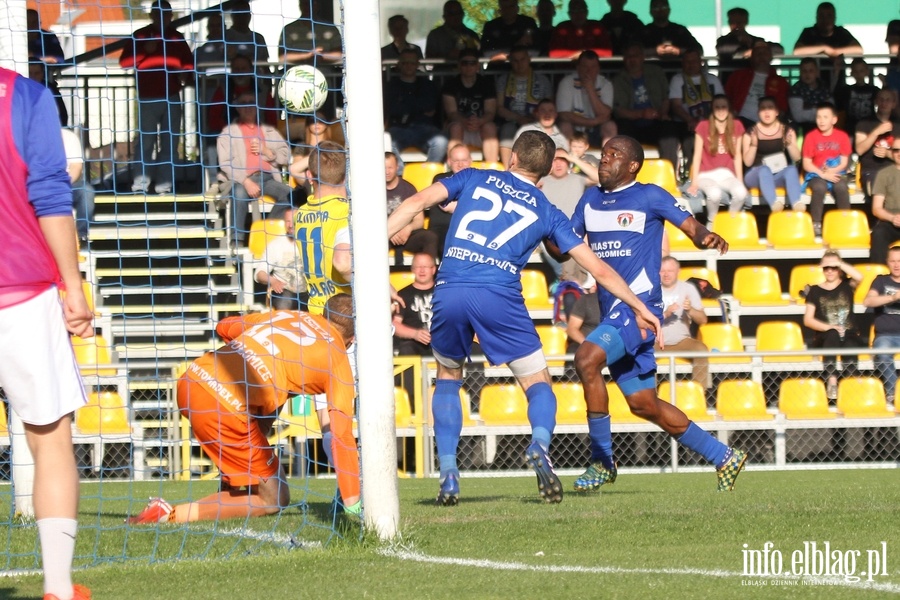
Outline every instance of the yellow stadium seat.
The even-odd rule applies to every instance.
[[[750,380],[727,380],[720,383],[717,392],[717,411],[724,420],[770,420],[775,417],[767,412],[765,397],[761,384]]]
[[[728,323],[707,323],[700,326],[698,332],[698,337],[713,353],[744,353],[741,330],[736,326]],[[740,357],[732,355],[719,358],[710,357],[710,363],[750,363],[750,357]]]
[[[472,168],[490,170],[494,170],[505,171],[506,167],[500,162],[492,161],[473,161],[471,165]]]
[[[435,175],[446,172],[446,168],[443,163],[433,162],[410,162],[405,164],[402,177],[416,188],[418,192],[432,184]]]
[[[694,381],[683,380],[675,382],[674,392],[675,394],[674,405],[687,415],[692,421],[712,421],[715,417],[710,414],[707,408],[705,391],[701,385]],[[672,402],[672,387],[669,381],[663,381],[659,388],[658,395],[663,401]]]
[[[413,415],[410,403],[409,395],[406,389],[402,387],[394,387],[395,415],[395,422],[397,427],[410,427],[412,424],[412,419]]]
[[[733,296],[742,305],[749,306],[788,305],[790,301],[782,296],[780,279],[776,269],[769,266],[752,266],[748,265],[739,267],[735,271],[732,289]]]
[[[117,375],[117,370],[111,367],[103,368],[102,365],[108,365],[112,363],[112,356],[111,347],[102,335],[98,334],[91,338],[83,339],[77,336],[72,336],[71,340],[77,363],[81,370],[82,374],[100,376],[113,376]]]
[[[584,424],[586,421],[586,404],[583,389],[580,383],[564,382],[553,383],[552,388],[557,400],[557,409],[556,416],[557,424]]]
[[[562,356],[566,354],[566,349],[568,337],[565,329],[552,325],[537,325],[536,330],[540,339],[544,355],[548,357],[553,356]],[[563,366],[565,360],[548,360],[548,366]]]
[[[673,165],[668,160],[662,159],[645,159],[645,160],[640,170],[637,174],[636,179],[639,183],[650,184],[655,184],[661,187],[676,197],[681,197],[681,192],[678,188],[678,186]]]
[[[895,412],[887,408],[884,390],[881,380],[875,377],[853,377],[840,380],[838,387],[837,409],[847,418],[885,418],[897,416]]]
[[[864,211],[854,209],[846,210],[832,209],[825,213],[823,221],[822,236],[823,244],[832,249],[869,249],[871,244],[869,225],[867,216]]]
[[[553,309],[553,303],[549,296],[548,287],[546,279],[542,271],[531,269],[522,270],[521,279],[526,308],[531,309]]]
[[[100,435],[131,434],[131,428],[127,404],[117,392],[107,391],[105,392],[94,392],[89,395],[88,403],[76,411],[75,418],[75,424],[78,431],[83,434],[90,435]]]
[[[7,405],[4,403],[0,403],[0,436],[4,437],[9,435],[8,423],[7,416]]]
[[[665,224],[665,231],[668,237],[670,252],[700,251],[685,233],[675,226],[667,221]]]
[[[824,274],[820,265],[817,264],[813,265],[797,265],[792,268],[789,280],[789,293],[790,299],[797,303],[805,303],[804,298],[800,295],[807,286],[811,287],[819,284],[825,281]]]
[[[854,297],[854,302],[861,304],[868,292],[875,277],[882,274],[888,274],[891,272],[885,264],[871,264],[867,263],[854,265],[862,274],[863,278],[855,290]]]
[[[718,274],[717,272],[706,267],[696,266],[681,266],[679,273],[679,280],[686,281],[691,278],[696,278],[705,280],[718,290],[722,289]],[[717,299],[703,298],[702,301],[703,306],[708,307],[715,308],[719,307],[719,302]]]
[[[261,259],[264,257],[265,249],[269,243],[275,238],[286,235],[286,225],[282,219],[263,219],[252,222],[248,237],[248,248],[255,259]]]
[[[802,350],[806,349],[801,328],[798,323],[790,321],[766,321],[758,325],[756,332],[756,350],[761,352]],[[763,356],[763,362],[808,362],[814,359],[810,356]]]
[[[462,411],[462,422],[463,426],[473,426],[477,424],[471,415],[471,405],[469,395],[464,388],[460,388],[459,394]],[[433,425],[433,416],[432,411],[428,410],[427,421],[429,425]],[[429,398],[433,398],[435,389],[432,385]]]
[[[713,231],[723,237],[728,242],[730,250],[765,250],[766,246],[762,244],[759,237],[758,228],[755,216],[749,212],[742,212],[733,214],[728,211],[718,212],[713,222]]]
[[[783,380],[779,392],[779,411],[789,419],[824,419],[835,418],[835,414],[830,412],[824,383],[821,379],[803,378],[792,378]]]
[[[646,422],[641,418],[633,414],[623,394],[618,386],[612,382],[606,383],[609,399],[609,404],[608,408],[612,423],[642,423]]]
[[[89,310],[93,313],[95,310],[94,287],[91,282],[87,281],[82,281],[82,287],[83,293],[87,302]]]
[[[787,249],[794,250],[817,249],[822,248],[821,244],[816,243],[812,220],[810,213],[789,210],[771,214],[768,219],[767,232],[767,242],[777,250]]]
[[[304,394],[289,398],[283,407],[275,423],[275,430],[269,437],[269,442],[275,444],[279,440],[296,438],[300,439],[317,438],[321,437],[321,428],[315,408],[313,396]]]
[[[413,273],[408,271],[404,271],[400,272],[391,272],[389,276],[390,284],[398,291],[406,287],[414,282],[415,277]]]
[[[487,425],[528,425],[527,408],[527,400],[524,392],[518,384],[491,384],[482,388],[480,396],[480,407],[479,414],[482,421]]]

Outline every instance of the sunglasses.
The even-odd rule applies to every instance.
[[[824,271],[836,271],[840,270],[840,266],[834,266],[828,265],[830,266],[823,266],[822,269]]]
[[[900,148],[891,148],[891,152],[893,153],[897,153],[900,152]]]

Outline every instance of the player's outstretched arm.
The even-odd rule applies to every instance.
[[[718,251],[720,255],[727,253],[728,249],[728,244],[726,240],[716,233],[711,232],[694,217],[690,216],[681,224],[680,229],[690,238],[697,248],[702,249],[713,249]]]
[[[74,219],[70,216],[47,216],[39,218],[39,225],[55,261],[66,289],[66,294],[63,306],[67,332],[83,338],[93,336],[93,315],[90,310],[83,291],[81,273],[78,267]]]
[[[446,200],[449,195],[447,188],[439,182],[433,184],[403,201],[400,206],[388,217],[388,238],[392,237],[405,227],[411,223],[416,216],[426,209]]]
[[[646,322],[646,327],[652,330],[661,341],[661,327],[658,319],[631,290],[623,279],[605,262],[598,258],[586,244],[581,244],[569,250],[568,254],[581,266],[591,273],[597,283],[632,308],[638,318]]]

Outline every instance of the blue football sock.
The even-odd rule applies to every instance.
[[[333,436],[330,430],[322,434],[322,440],[323,448],[328,462],[328,466],[334,467],[332,447]]]
[[[601,417],[596,417],[588,416],[588,429],[590,441],[591,461],[593,463],[599,462],[609,469],[615,468],[615,463],[611,433],[611,417],[607,414]]]
[[[682,445],[696,452],[718,468],[724,464],[729,448],[710,434],[702,429],[691,421],[687,429],[677,440]]]
[[[538,442],[545,450],[549,450],[553,432],[556,424],[556,398],[549,384],[541,382],[530,386],[526,392],[526,396],[528,400],[528,416],[532,429],[532,441]]]
[[[432,412],[434,420],[434,431],[441,477],[445,477],[448,472],[458,472],[456,454],[462,426],[462,410],[459,393],[463,380],[455,380],[437,379],[435,387],[435,391],[432,401]]]

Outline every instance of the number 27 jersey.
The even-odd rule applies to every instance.
[[[448,190],[450,200],[456,199],[458,203],[453,215],[445,244],[445,250],[435,285],[499,285],[521,290],[521,272],[535,248],[544,238],[548,238],[564,253],[581,243],[565,214],[553,205],[533,183],[514,173],[489,170],[467,169],[440,181]]]

